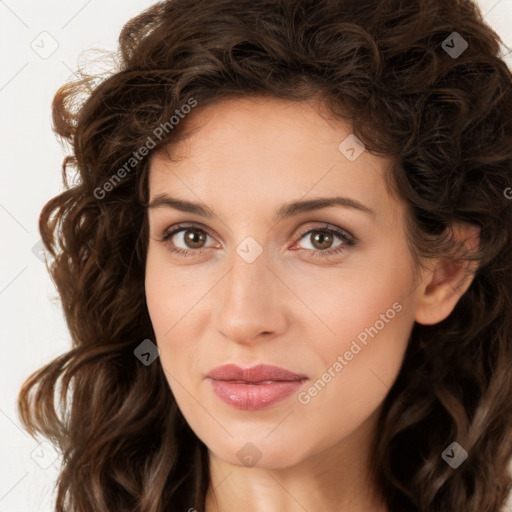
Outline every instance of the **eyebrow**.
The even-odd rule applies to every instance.
[[[376,214],[373,210],[356,200],[350,198],[340,196],[326,197],[307,200],[299,200],[284,204],[278,209],[273,218],[273,223],[299,214],[313,211],[333,206],[339,206],[358,210],[372,215]],[[212,218],[216,216],[214,212],[207,206],[185,200],[174,198],[165,194],[161,194],[154,197],[147,206],[148,209],[159,208],[163,207],[176,209],[185,212],[198,215],[207,218]]]

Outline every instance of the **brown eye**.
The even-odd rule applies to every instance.
[[[210,236],[205,230],[198,227],[177,225],[172,229],[167,231],[161,236],[160,241],[166,245],[168,250],[181,256],[187,256],[202,253],[204,249],[208,248],[205,243]]]
[[[356,240],[353,236],[344,231],[339,228],[335,228],[328,226],[312,229],[307,231],[300,236],[300,242],[304,239],[309,240],[313,248],[306,248],[302,247],[298,250],[309,252],[316,256],[330,256],[347,251],[351,247],[355,246]],[[341,240],[338,244],[333,247],[335,239]]]
[[[307,231],[300,236],[299,242],[304,239],[308,239],[308,234],[311,241],[312,248],[299,247],[299,251],[305,251],[316,256],[332,256],[346,251],[351,247],[355,246],[357,242],[354,236],[339,228],[332,227],[328,226],[321,227]],[[201,254],[209,247],[205,244],[208,238],[214,238],[202,228],[194,226],[175,225],[174,228],[164,232],[159,241],[165,244],[169,251],[181,257],[190,257]],[[333,247],[335,239],[341,242]]]
[[[314,247],[320,250],[329,249],[334,240],[334,236],[330,233],[326,231],[317,230],[315,235],[311,236],[312,243]]]
[[[189,248],[193,249],[197,249],[201,248],[206,240],[206,234],[202,230],[195,228],[188,228],[183,230],[184,234],[183,238],[185,243]]]
[[[312,229],[300,236],[301,240],[304,239],[309,240],[312,246],[312,250],[317,250],[324,251],[332,248],[332,245],[337,237],[342,243],[348,241],[348,237],[340,231],[334,231],[330,228],[318,228],[316,229]]]

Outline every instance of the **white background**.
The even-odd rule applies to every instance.
[[[62,190],[61,167],[64,151],[51,130],[51,101],[57,88],[70,79],[78,64],[80,53],[93,48],[116,50],[119,32],[126,21],[154,3],[150,0],[91,0],[55,1],[0,0],[0,141],[0,219],[2,247],[0,270],[0,326],[2,342],[0,416],[0,512],[51,512],[54,498],[53,488],[59,462],[53,462],[51,449],[30,437],[20,426],[16,411],[16,398],[21,384],[30,373],[68,349],[70,343],[55,289],[42,262],[34,255],[32,249],[40,240],[37,224],[40,211],[45,202]],[[512,48],[512,0],[479,0],[479,4],[487,22],[494,28],[508,46]],[[52,45],[59,47],[49,56],[43,53],[52,50]],[[509,55],[506,62],[512,69],[512,59]],[[512,499],[508,509],[512,511]]]

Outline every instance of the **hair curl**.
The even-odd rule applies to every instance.
[[[503,506],[512,484],[507,465],[511,458],[512,397],[512,208],[503,191],[512,184],[512,75],[500,55],[500,38],[484,21],[480,10],[469,0],[174,0],[157,3],[125,24],[119,38],[119,69],[103,80],[88,75],[60,87],[53,100],[54,132],[70,144],[71,152],[61,167],[66,189],[43,206],[39,226],[43,243],[54,259],[48,269],[59,291],[73,348],[32,374],[21,388],[18,405],[23,424],[31,434],[41,433],[58,447],[63,455],[55,511],[99,512],[187,510],[191,505],[203,512],[209,477],[206,448],[185,422],[167,385],[159,359],[147,368],[134,357],[133,350],[145,338],[155,339],[145,301],[144,274],[148,234],[146,211],[149,155],[144,157],[101,199],[97,191],[154,135],[156,129],[193,97],[200,107],[237,96],[260,95],[298,101],[319,97],[335,116],[352,121],[353,131],[372,153],[391,157],[395,163],[388,179],[393,191],[409,206],[408,235],[414,256],[450,255],[453,222],[467,222],[481,227],[480,244],[473,258],[479,265],[472,283],[447,319],[435,325],[414,325],[401,371],[385,400],[374,450],[374,472],[391,511],[496,512]],[[456,471],[442,460],[441,453],[454,439],[470,454]],[[454,31],[469,43],[462,55],[452,59],[441,44]],[[185,136],[186,121],[178,123],[149,153]],[[68,184],[69,169],[77,171],[77,183]]]

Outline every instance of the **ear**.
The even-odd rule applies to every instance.
[[[433,264],[427,273],[427,277],[422,280],[422,284],[418,291],[415,315],[415,319],[418,323],[426,325],[436,324],[448,317],[453,310],[457,302],[470,286],[478,266],[478,262],[462,260],[458,262],[445,258],[432,259]],[[478,247],[480,239],[480,227],[472,224],[457,222],[452,225],[452,230],[456,239],[472,252]]]

